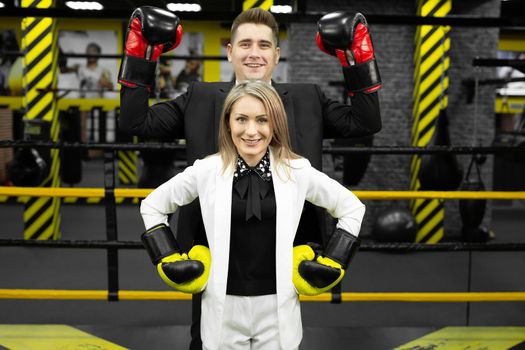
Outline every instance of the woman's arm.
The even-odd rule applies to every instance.
[[[322,251],[314,251],[310,245],[300,245],[293,248],[293,283],[298,293],[306,295],[318,295],[332,288],[341,281],[353,257],[358,249],[360,242],[358,236],[365,211],[365,207],[353,193],[331,178],[308,165],[305,170],[300,176],[304,176],[307,183],[307,189],[306,200],[325,208],[333,217],[338,218],[337,228],[332,234]]]
[[[179,206],[185,205],[190,203],[198,197],[197,180],[197,174],[201,160],[197,160],[194,165],[187,168],[181,173],[178,174],[168,181],[161,185],[147,196],[141,203],[140,212],[142,216],[146,229],[162,223],[168,225],[168,215],[175,212]]]
[[[306,196],[306,200],[327,210],[331,216],[338,219],[337,227],[342,229],[357,237],[359,233],[361,225],[365,212],[365,206],[352,192],[330,177],[310,166],[308,166],[305,176],[307,176],[308,187]]]

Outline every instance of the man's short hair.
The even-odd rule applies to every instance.
[[[260,8],[252,8],[239,14],[234,20],[231,29],[231,42],[233,42],[238,28],[241,24],[249,23],[266,25],[271,29],[273,34],[276,46],[280,45],[279,44],[279,29],[278,24],[273,15],[269,12]]]
[[[86,46],[86,51],[90,49],[91,48],[95,49],[98,53],[99,55],[101,52],[101,46],[94,42],[92,42],[90,43]]]

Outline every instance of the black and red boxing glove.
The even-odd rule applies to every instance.
[[[318,31],[316,41],[319,48],[324,52],[330,55],[337,57],[341,63],[346,85],[350,95],[359,92],[369,93],[377,91],[381,86],[381,80],[378,67],[375,58],[372,42],[365,17],[360,13],[350,13],[339,11],[324,15],[318,22]]]
[[[150,6],[143,6],[134,10],[129,22],[125,40],[125,54],[119,72],[119,83],[129,87],[144,86],[150,88],[154,83],[157,60],[160,55],[175,48],[180,44],[182,37],[182,29],[179,18],[174,14],[166,10]]]

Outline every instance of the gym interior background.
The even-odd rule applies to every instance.
[[[523,65],[475,64],[474,59],[522,59],[525,51],[525,6],[519,0],[455,0],[447,17],[451,19],[447,99],[448,132],[451,146],[525,146],[525,80],[509,83],[509,77],[523,77]],[[361,12],[368,18],[383,84],[380,94],[383,128],[372,140],[325,140],[325,148],[348,146],[398,147],[411,145],[414,92],[414,67],[415,37],[418,26],[417,4],[414,0],[326,1],[273,1],[273,5],[290,5],[291,13],[274,13],[281,26],[283,59],[276,74],[277,81],[315,83],[332,99],[344,100],[339,63],[319,51],[315,44],[316,22],[322,14],[338,10]],[[59,77],[57,96],[65,117],[69,113],[77,118],[81,134],[79,142],[134,142],[120,137],[115,133],[118,116],[118,85],[116,81],[122,48],[123,31],[134,8],[143,5],[166,7],[166,1],[99,1],[104,7],[101,11],[75,12],[59,0],[45,15],[58,19],[59,43],[67,61]],[[525,304],[521,302],[460,302],[452,303],[372,302],[302,302],[302,311],[305,330],[304,349],[319,349],[322,339],[331,339],[333,348],[384,349],[399,347],[434,330],[450,326],[525,327]],[[362,251],[358,254],[342,284],[342,292],[512,292],[525,290],[525,255],[518,251],[397,252]],[[59,324],[72,325],[127,348],[166,348],[170,343],[184,349],[189,340],[191,303],[187,301],[28,300],[0,299],[0,324]],[[106,250],[10,246],[6,243],[0,247],[0,289],[53,289],[108,290]],[[222,59],[231,21],[242,9],[242,1],[200,1],[201,12],[178,12],[186,34],[183,45],[173,54],[182,58],[165,61],[174,76],[183,70],[188,61],[198,61],[197,79],[207,81],[230,80],[233,73]],[[23,140],[21,129],[24,113],[21,99],[22,91],[20,58],[21,19],[33,14],[19,7],[21,1],[2,1],[5,7],[0,8],[0,59],[3,76],[0,104],[0,140]],[[344,182],[344,163],[359,162],[364,166],[362,178],[349,184],[352,190],[402,191],[410,189],[411,156],[404,154],[373,154],[366,159],[325,153],[323,171]],[[484,234],[476,240],[492,243],[525,243],[525,201],[519,200],[488,200],[482,224]],[[105,205],[73,201],[60,204],[60,240],[106,240]],[[486,190],[519,192],[525,188],[525,153],[489,154],[478,168]],[[121,290],[169,290],[159,280],[144,251],[123,249],[118,252],[119,286]],[[81,168],[63,187],[104,187],[104,161],[102,151],[74,153],[72,163]],[[83,88],[80,67],[87,61],[82,55],[90,42],[98,43],[102,55],[116,56],[98,59],[113,86],[102,93]],[[0,195],[0,240],[24,239],[24,204],[15,198]],[[365,200],[367,211],[361,234],[368,243],[400,240],[395,237],[374,237],[377,218],[391,208],[409,209],[409,200]],[[117,205],[118,241],[138,241],[143,226],[136,202]],[[458,200],[445,200],[444,242],[465,242]],[[7,168],[16,148],[0,148],[0,180],[4,187],[11,186]],[[138,157],[131,178],[117,180],[117,187],[135,188],[140,176],[141,164]],[[464,178],[472,158],[472,154],[458,154],[457,159]],[[152,101],[172,96],[185,88],[174,85],[171,92],[152,94]],[[63,159],[61,166],[67,169],[69,161]],[[182,168],[185,162],[179,159],[175,163]]]

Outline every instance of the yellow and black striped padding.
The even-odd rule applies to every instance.
[[[56,19],[47,18],[24,17],[22,21],[22,50],[24,54],[23,63],[23,86],[25,94],[22,100],[26,121],[37,121],[50,124],[49,140],[58,141],[59,135],[59,128],[57,104],[53,92],[46,92],[41,90],[55,88],[57,84],[57,62],[58,55]],[[60,198],[32,197],[25,203],[24,216],[24,239],[58,239],[60,235]],[[39,186],[46,187],[60,187],[60,180],[59,176],[60,164],[59,150],[53,149],[50,153],[49,173]],[[21,0],[21,6],[28,8],[49,8],[53,6],[53,0]]]
[[[136,151],[117,151],[118,169],[118,175],[119,183],[123,185],[136,185],[138,177],[137,174],[137,155]]]
[[[273,0],[244,0],[243,3],[243,11],[253,8],[257,8],[258,7],[263,9],[269,11],[271,7],[273,4]]]
[[[414,76],[412,142],[413,146],[422,147],[426,146],[432,138],[440,111],[448,106],[447,92],[449,83],[448,78],[450,39],[448,35],[450,27],[446,26],[426,25],[417,26],[415,41],[415,52],[414,57],[415,67]],[[443,200],[433,199],[418,199],[411,202],[411,210],[414,215],[419,228],[416,237],[416,242],[425,242],[432,243],[439,242],[444,234],[444,207]],[[450,13],[452,0],[418,0],[418,7],[417,11],[419,16],[426,16],[443,17]],[[420,190],[419,174],[421,161],[421,156],[413,156],[411,163],[411,177],[410,186],[412,190]]]

